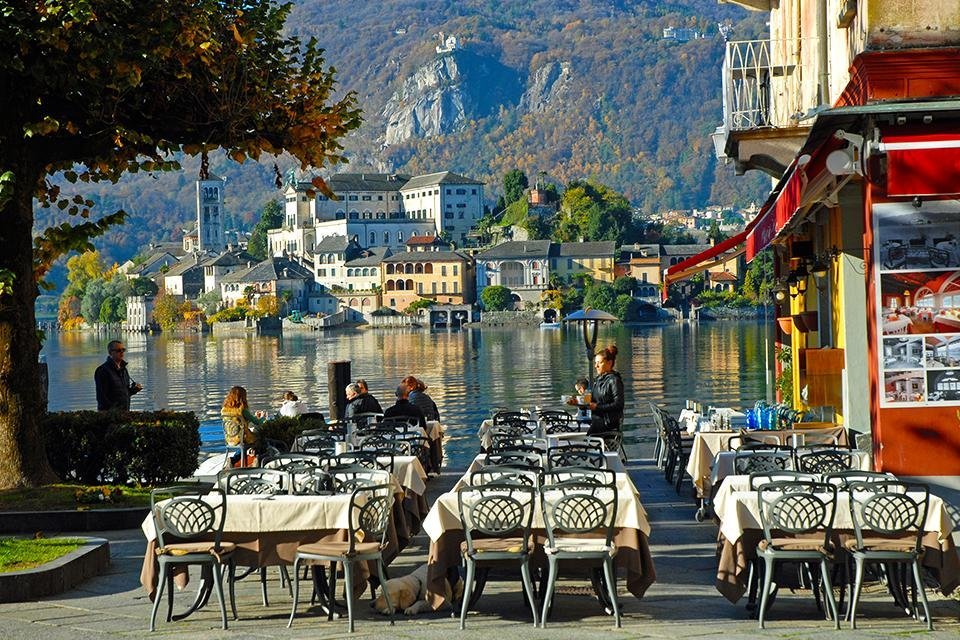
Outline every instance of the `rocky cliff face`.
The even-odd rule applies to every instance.
[[[456,131],[468,120],[484,117],[496,112],[499,106],[515,106],[521,94],[521,83],[517,73],[493,59],[482,57],[466,51],[457,51],[437,58],[417,69],[389,99],[382,113],[387,124],[384,136],[384,145],[393,145],[414,137],[425,138],[434,137]]]
[[[571,81],[571,70],[570,63],[565,61],[561,62],[554,61],[546,64],[536,70],[528,80],[527,87],[520,101],[520,110],[526,112],[541,113],[562,103],[563,97],[568,91]]]

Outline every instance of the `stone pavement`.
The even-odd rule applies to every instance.
[[[443,611],[410,619],[400,614],[393,628],[362,601],[358,609],[355,637],[435,639],[495,637],[499,640],[575,637],[579,640],[647,637],[656,638],[743,638],[761,636],[773,638],[881,638],[918,633],[931,638],[960,638],[960,602],[937,595],[930,595],[936,631],[928,635],[921,624],[899,613],[879,587],[866,592],[858,630],[836,632],[817,613],[809,593],[780,592],[764,632],[748,617],[742,603],[731,605],[714,590],[716,525],[694,522],[694,502],[686,495],[678,497],[649,462],[642,460],[630,465],[631,474],[640,491],[653,528],[651,543],[658,579],[641,602],[629,595],[620,583],[624,628],[616,631],[591,596],[577,594],[587,582],[562,581],[547,630],[533,629],[519,592],[519,580],[492,581],[467,621],[467,631],[459,632],[458,622]],[[0,605],[0,637],[28,640],[74,640],[78,638],[146,637],[150,604],[138,582],[145,542],[140,530],[93,533],[111,540],[112,566],[109,572],[65,594],[35,602]],[[329,622],[302,603],[292,631],[285,628],[291,599],[280,587],[278,571],[269,570],[270,608],[261,606],[258,583],[250,578],[237,584],[239,621],[230,621],[228,631],[219,630],[219,610],[214,602],[184,622],[166,623],[158,614],[158,630],[150,637],[201,638],[347,638],[345,619]],[[389,568],[391,575],[402,575],[426,561],[429,540],[421,533]],[[451,471],[432,481],[428,500],[452,485],[460,473]],[[174,609],[182,610],[194,594],[189,591],[178,594]],[[641,456],[647,451],[631,450],[631,456]]]

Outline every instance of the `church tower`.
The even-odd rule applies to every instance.
[[[199,251],[207,251],[218,253],[224,250],[225,246],[224,219],[224,194],[225,180],[211,173],[206,180],[197,180],[196,184],[197,192],[197,225],[198,247]]]

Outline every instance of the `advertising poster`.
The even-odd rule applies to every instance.
[[[882,382],[880,406],[888,407],[960,405],[960,200],[920,203],[919,208],[911,202],[875,204],[874,208],[875,256],[878,334],[881,341],[879,369]]]

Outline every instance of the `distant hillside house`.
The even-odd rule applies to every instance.
[[[472,304],[475,300],[475,272],[473,260],[470,256],[456,251],[439,251],[435,252],[405,252],[385,257],[382,264],[381,275],[384,305],[401,311],[418,299],[427,298],[442,304]]]
[[[204,271],[204,277],[203,292],[219,291],[219,284],[221,279],[228,274],[249,267],[258,262],[256,258],[242,249],[229,247],[225,251],[202,262],[201,265]]]
[[[388,247],[376,247],[369,249],[365,249],[356,257],[343,263],[345,275],[346,291],[367,291],[381,288],[381,262],[392,253]]]
[[[449,250],[451,249],[450,244],[441,238],[433,235],[424,235],[422,236],[413,236],[407,240],[406,244],[408,251],[427,252]]]
[[[179,244],[174,243],[174,247],[170,247],[168,242],[163,245],[150,245],[150,249],[146,256],[136,264],[131,259],[124,262],[117,270],[128,279],[133,279],[141,277],[151,278],[159,274],[161,270],[169,268],[178,262],[180,256],[185,254],[179,250]]]
[[[619,251],[620,258],[615,268],[617,277],[624,276],[636,278],[638,285],[635,293],[638,297],[658,300],[659,285],[662,281],[662,276],[659,244],[635,244],[631,245],[623,245]]]
[[[716,292],[733,291],[738,283],[738,277],[728,271],[708,271],[706,275],[707,282],[706,286]]]
[[[312,255],[313,266],[316,281],[328,288],[346,289],[348,285],[346,275],[345,263],[359,256],[363,249],[359,244],[356,236],[350,237],[338,235],[323,238],[316,246]]]
[[[332,314],[336,312],[338,307],[337,299],[315,282],[312,271],[300,263],[288,258],[271,257],[248,268],[227,274],[220,282],[221,298],[226,306],[235,306],[239,300],[247,300],[251,305],[255,305],[260,297],[267,295],[274,295],[281,299],[287,298],[287,311],[298,310],[303,312]]]
[[[163,288],[168,294],[190,298],[194,298],[204,291],[204,269],[201,263],[213,257],[213,254],[196,252],[185,256],[176,264],[163,274]]]
[[[476,255],[477,291],[479,296],[485,286],[498,285],[509,287],[515,296],[514,303],[533,304],[539,303],[542,292],[547,289],[552,274],[568,283],[578,274],[587,274],[595,280],[610,282],[614,279],[614,257],[615,245],[612,241],[594,242],[553,243],[547,240],[504,242]]]

